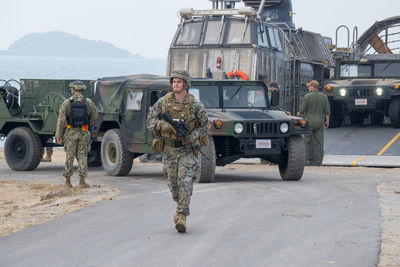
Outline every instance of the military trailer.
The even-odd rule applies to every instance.
[[[213,8],[207,10],[181,9],[179,13],[181,18],[180,23],[174,36],[169,50],[166,75],[169,76],[173,70],[187,70],[193,78],[206,78],[223,79],[227,78],[257,80],[264,81],[267,85],[272,81],[278,81],[281,86],[280,95],[280,107],[295,115],[304,96],[307,92],[306,84],[311,80],[317,80],[321,83],[329,77],[331,69],[334,65],[334,61],[329,51],[326,43],[332,43],[330,38],[323,37],[319,34],[295,28],[292,18],[292,7],[291,0],[211,0]],[[235,8],[235,4],[244,2],[244,7]]]
[[[20,81],[12,80],[6,81],[0,79],[0,136],[4,137],[7,136],[4,147],[5,158],[9,167],[14,170],[26,171],[35,169],[39,164],[43,155],[43,147],[50,147],[57,146],[54,139],[58,113],[62,102],[72,95],[68,84],[74,80],[52,80],[30,79],[21,79]],[[83,94],[88,97],[91,96],[91,91],[87,90]],[[90,88],[90,81],[84,81],[88,88]]]
[[[201,156],[201,175],[195,179],[199,182],[211,182],[214,178],[216,166],[223,166],[241,158],[262,158],[278,165],[282,180],[301,180],[304,168],[304,146],[302,135],[308,132],[308,122],[300,118],[286,115],[283,111],[272,110],[267,92],[267,88],[263,82],[251,81],[194,79],[190,92],[205,105],[209,117],[210,127],[209,145],[201,150],[207,157]],[[92,98],[99,112],[99,116],[91,126],[92,140],[92,150],[88,157],[91,166],[102,166],[107,174],[115,176],[127,175],[132,167],[133,159],[144,154],[152,154],[151,144],[154,137],[153,133],[147,130],[146,121],[149,109],[161,96],[170,90],[169,78],[152,75],[135,75],[120,77],[102,78],[95,81],[92,90],[88,90],[84,93]],[[22,104],[9,104],[10,87],[3,86],[3,101],[0,101],[0,133],[7,137],[5,147],[5,155],[8,165],[15,170],[32,170],[37,167],[43,154],[43,146],[55,146],[54,137],[58,110],[62,102],[69,96],[68,85],[70,81],[54,80],[21,80],[21,87],[15,101]],[[275,95],[272,99],[272,104],[276,104],[278,99]],[[89,87],[89,81],[84,81]]]
[[[328,97],[331,106],[330,127],[339,127],[346,116],[349,116],[351,124],[362,124],[365,119],[369,119],[370,123],[376,125],[383,124],[385,116],[389,117],[393,127],[400,128],[400,34],[399,30],[400,24],[400,15],[376,22],[362,34],[360,38],[357,38],[357,28],[353,28],[353,41],[351,47],[349,43],[350,31],[344,24],[338,27],[336,33],[336,42],[335,46],[331,47],[331,52],[335,59],[336,63],[333,80],[328,83],[324,86],[323,91]],[[337,47],[338,39],[338,31],[342,29],[347,30],[348,36],[347,47]]]

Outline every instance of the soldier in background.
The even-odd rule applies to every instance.
[[[44,162],[51,162],[51,157],[53,153],[53,147],[45,147],[45,151],[44,156],[41,161]]]
[[[89,153],[91,145],[91,138],[90,133],[88,130],[90,122],[97,118],[98,113],[92,100],[83,96],[82,91],[86,89],[86,85],[80,81],[76,81],[69,84],[71,90],[72,96],[63,102],[60,109],[58,119],[56,131],[56,139],[58,144],[64,143],[64,148],[66,155],[64,170],[63,175],[65,178],[65,185],[68,187],[72,187],[70,176],[71,177],[73,173],[73,167],[74,157],[76,157],[78,164],[78,171],[80,179],[79,184],[80,188],[90,187],[85,181],[88,172],[87,159],[87,154]],[[65,128],[64,136],[63,133]]]
[[[272,81],[268,86],[268,99],[271,100],[271,96],[273,91],[277,91],[279,95],[280,86],[278,82],[274,81]],[[279,102],[277,106],[272,106],[273,111],[274,110],[278,110],[283,111],[288,115],[290,116],[291,114],[290,112],[285,110],[281,108],[280,109]]]
[[[327,96],[319,91],[319,83],[313,79],[307,86],[309,91],[305,96],[300,106],[299,111],[297,115],[303,117],[309,121],[310,125],[311,134],[305,134],[304,137],[306,157],[306,165],[315,165],[319,166],[322,165],[324,154],[324,127],[327,128],[329,127],[329,120],[330,108]]]
[[[174,217],[175,228],[180,232],[186,232],[186,218],[190,213],[189,206],[193,188],[193,181],[200,171],[198,151],[192,148],[186,139],[177,136],[173,127],[167,122],[160,119],[160,115],[166,112],[174,119],[183,119],[190,126],[191,132],[191,137],[202,145],[205,145],[206,139],[208,143],[208,118],[203,104],[194,98],[195,97],[187,92],[191,84],[191,76],[185,71],[173,71],[170,79],[170,83],[172,87],[172,91],[157,101],[150,110],[147,121],[147,126],[149,130],[153,130],[160,138],[156,139],[159,143],[155,146],[153,140],[153,150],[162,152],[164,164],[163,169],[163,173],[167,180],[173,199],[177,203],[177,207]]]

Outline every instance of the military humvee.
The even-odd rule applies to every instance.
[[[400,16],[395,16],[379,21],[377,21],[358,38],[358,27],[353,27],[353,40],[350,47],[350,31],[348,27],[344,25],[339,26],[336,31],[336,42],[334,46],[329,47],[336,63],[333,80],[324,87],[323,92],[328,96],[331,106],[330,127],[336,127],[340,126],[344,117],[349,115],[351,123],[356,124],[362,124],[365,118],[369,118],[371,124],[382,124],[384,121],[384,116],[388,116],[393,127],[400,128],[400,56],[399,52],[400,40],[400,33],[398,29],[400,25]],[[337,47],[338,41],[338,32],[342,29],[347,30],[347,47]]]
[[[336,127],[340,126],[344,117],[349,115],[352,124],[362,124],[365,118],[369,116],[371,124],[382,124],[384,120],[384,116],[389,116],[392,126],[396,128],[400,127],[400,55],[376,54],[378,55],[366,55],[359,60],[337,61],[337,69],[335,79],[324,87],[324,91],[327,95],[331,106],[331,114],[330,123],[331,127]]]
[[[300,180],[304,169],[304,143],[301,135],[308,132],[308,122],[297,117],[287,116],[284,112],[271,110],[266,87],[263,82],[250,81],[195,79],[192,83],[191,93],[204,103],[209,117],[211,131],[208,146],[202,149],[209,160],[201,156],[201,174],[196,181],[203,182],[213,182],[216,166],[223,166],[241,158],[262,158],[278,165],[283,180]],[[146,120],[150,108],[161,96],[170,90],[168,78],[152,75],[134,75],[132,76],[104,78],[95,81],[93,89],[86,92],[93,100],[99,112],[99,118],[95,120],[92,126],[92,150],[88,157],[89,165],[94,166],[102,165],[107,174],[116,176],[127,175],[132,167],[133,159],[141,155],[153,153],[151,146],[154,135],[146,127]],[[55,146],[53,140],[58,109],[63,100],[68,96],[67,91],[69,81],[51,80],[22,80],[21,87],[25,97],[20,99],[24,104],[20,112],[12,115],[7,107],[7,101],[0,101],[0,133],[6,137],[5,154],[7,162],[13,170],[33,170],[39,163],[43,153],[43,146]],[[36,98],[28,97],[27,91],[32,91]],[[20,160],[24,162],[24,167],[20,167]],[[272,102],[277,103],[276,94]],[[10,94],[5,92],[6,97]]]

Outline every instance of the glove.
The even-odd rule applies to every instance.
[[[175,134],[176,134],[176,133],[175,129],[167,122],[163,121],[161,123],[161,131],[164,132],[170,133],[171,132]]]
[[[195,130],[193,130],[192,134],[191,134],[193,139],[195,139],[195,140],[199,138],[200,136],[196,128]]]

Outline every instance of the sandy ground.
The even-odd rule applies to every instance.
[[[67,191],[63,186],[45,183],[37,183],[13,181],[4,181],[0,179],[0,237],[8,234],[28,227],[63,215],[67,213],[87,206],[99,201],[112,199],[119,191],[113,187],[94,186],[88,189],[80,189],[75,187]],[[380,197],[381,217],[382,230],[381,237],[381,250],[378,266],[382,267],[391,266],[400,266],[400,182],[393,182],[389,183],[381,183],[377,185],[377,191]],[[264,164],[231,164],[224,167],[217,167],[217,172],[225,172],[235,170],[243,172],[254,170]],[[54,149],[54,153],[51,162],[64,163],[65,155],[63,149]],[[0,161],[5,161],[4,156],[3,149],[0,147]],[[352,172],[362,171],[362,167],[351,168]],[[329,167],[323,167],[330,171],[335,171],[335,168]],[[307,170],[317,169],[321,167],[307,167]],[[139,163],[139,159],[135,159],[135,162]]]
[[[91,205],[99,201],[112,199],[119,191],[115,187],[94,185],[91,188],[83,189],[74,186],[72,189],[67,189],[61,185],[50,184],[45,182],[25,182],[10,180],[0,180],[0,237],[23,229],[61,216],[72,211]],[[55,148],[52,162],[64,162],[64,150]],[[0,149],[0,161],[4,161],[4,156],[3,149]]]

